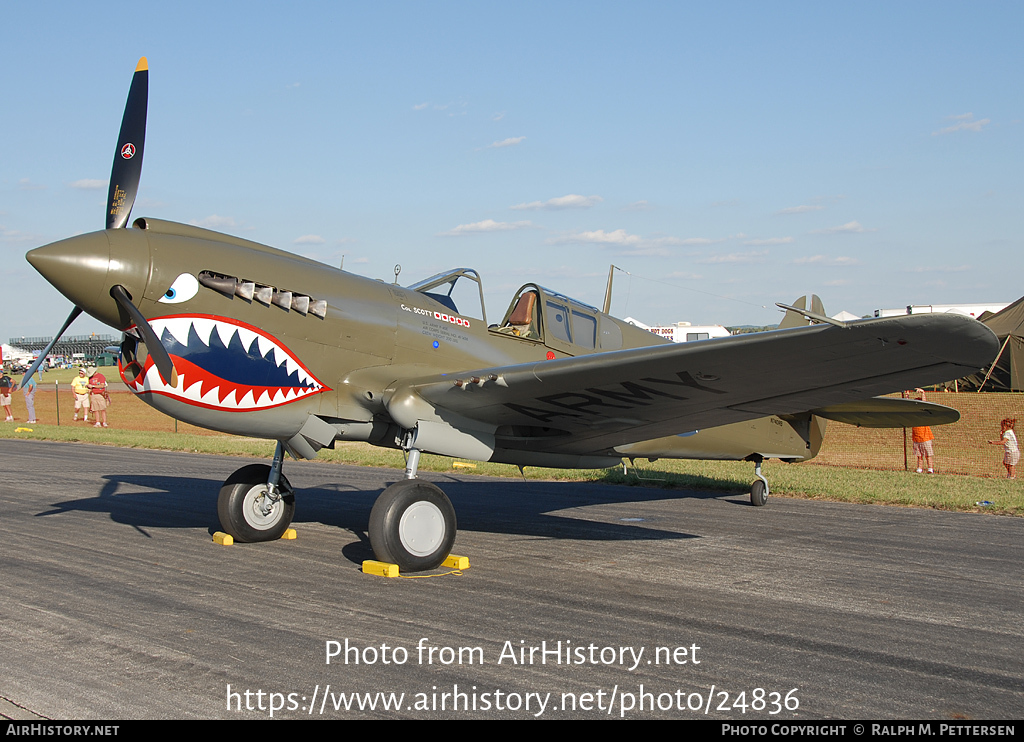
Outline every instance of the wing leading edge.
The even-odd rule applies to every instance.
[[[845,327],[819,325],[684,344],[663,345],[534,363],[440,375],[396,382],[385,394],[385,403],[394,420],[410,430],[422,422],[495,437],[504,448],[582,454],[609,452],[614,446],[771,415],[794,414],[877,396],[902,389],[938,383],[973,372],[990,361],[998,349],[996,337],[981,323],[962,316],[930,314],[854,322]]]

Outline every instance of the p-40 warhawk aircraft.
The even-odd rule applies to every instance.
[[[118,367],[125,384],[148,404],[177,419],[217,431],[278,441],[272,465],[246,465],[226,479],[217,504],[222,527],[237,540],[251,542],[278,539],[293,520],[294,491],[281,471],[285,452],[306,459],[338,441],[363,441],[406,451],[405,479],[385,489],[372,508],[368,535],[377,558],[411,571],[435,568],[449,555],[457,531],[454,508],[439,487],[416,478],[421,451],[476,460],[551,467],[611,467],[627,456],[748,460],[756,463],[751,502],[763,506],[769,491],[759,466],[764,458],[809,459],[819,450],[826,420],[885,427],[953,422],[959,414],[942,406],[873,396],[961,377],[986,365],[998,350],[994,334],[969,317],[924,315],[841,323],[812,308],[789,308],[797,326],[775,331],[678,345],[534,283],[518,289],[500,323],[487,325],[480,279],[474,270],[456,269],[404,288],[358,276],[261,244],[187,225],[140,217],[126,229],[142,170],[149,72],[144,57],[135,72],[114,157],[105,229],[33,249],[26,258],[38,271],[76,305],[56,339],[82,311],[124,332]],[[480,308],[456,307],[454,288],[463,281],[479,291]]]

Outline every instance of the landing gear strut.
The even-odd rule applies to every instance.
[[[407,447],[409,453],[405,479],[386,488],[377,499],[372,509],[369,522],[369,538],[376,558],[381,561],[396,564],[404,571],[421,571],[437,568],[447,558],[455,540],[457,524],[454,508],[444,492],[431,483],[417,479],[420,450]]]
[[[294,513],[294,495],[290,484],[281,472],[284,450],[279,441],[272,465],[254,464],[243,467],[228,477],[221,489],[218,499],[218,513],[222,528],[238,542],[259,542],[280,539],[291,523]]]
[[[757,478],[752,484],[750,495],[751,504],[755,506],[764,506],[767,502],[769,494],[769,488],[767,480],[761,473],[761,468],[764,457],[758,456],[754,459],[755,467],[755,475]]]

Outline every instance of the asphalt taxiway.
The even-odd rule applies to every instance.
[[[243,718],[274,717],[568,718],[703,718],[744,720],[845,718],[1018,719],[1024,709],[1024,519],[773,498],[764,509],[750,506],[746,498],[695,491],[513,480],[427,473],[454,501],[460,528],[455,549],[473,564],[464,574],[412,580],[366,576],[358,566],[372,555],[365,531],[374,498],[400,471],[289,461],[285,469],[297,492],[295,541],[224,547],[211,542],[217,523],[216,494],[224,477],[252,460],[84,445],[0,440],[0,719]],[[349,650],[327,662],[326,653],[347,644]]]

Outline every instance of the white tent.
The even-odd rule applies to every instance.
[[[34,360],[32,352],[3,343],[2,346],[2,355],[0,359],[4,362],[30,363]]]

